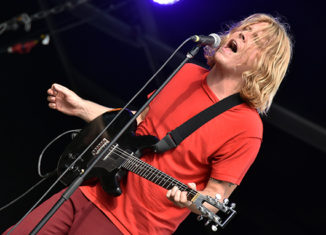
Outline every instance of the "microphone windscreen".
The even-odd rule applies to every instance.
[[[210,33],[212,34],[209,34],[209,36],[213,37],[215,40],[214,44],[211,45],[211,47],[216,48],[220,45],[221,40],[220,36],[214,33]]]

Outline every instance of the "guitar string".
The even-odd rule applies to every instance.
[[[108,149],[106,156],[108,156],[113,153],[126,161],[120,165],[138,175],[142,176],[145,170],[148,174],[143,177],[167,189],[172,185],[177,187],[182,191],[187,191],[187,197],[191,196],[192,197],[187,199],[192,200],[198,193],[197,191],[192,189],[183,183],[177,180],[156,168],[138,158],[132,154],[120,148],[115,144]],[[212,201],[208,203],[215,207],[224,211],[226,210],[225,204],[217,201],[214,201],[214,205]],[[144,168],[140,169],[135,163],[136,162]],[[161,180],[158,184],[157,181],[161,179]],[[153,180],[156,176],[157,180]],[[166,188],[166,183],[169,183]],[[140,170],[134,170],[138,168]],[[162,185],[162,181],[164,182]],[[213,198],[210,199],[215,200]],[[157,175],[152,175],[155,174]]]
[[[187,193],[187,197],[190,196],[192,197],[188,200],[194,199],[192,198],[198,194],[198,192],[197,191],[190,188],[183,183],[173,178],[165,173],[145,162],[133,155],[118,147],[118,145],[117,144],[112,146],[109,155],[113,153],[117,155],[121,158],[125,160],[127,160],[120,166],[122,166],[128,169],[132,169],[131,171],[139,175],[144,172],[141,168],[138,172],[133,169],[134,168],[140,168],[131,161],[127,161],[131,159],[131,160],[135,161],[141,165],[146,169],[153,172],[148,173],[153,175],[156,171],[159,174],[161,174],[160,179],[163,175],[163,177],[162,181],[165,177],[167,179],[164,180],[171,181],[168,187],[174,182],[179,186],[179,189],[183,191],[188,190]],[[210,201],[209,204],[223,211],[225,210],[225,206],[224,203],[218,202],[211,198],[214,201]],[[160,183],[156,183],[162,186],[166,184],[161,185]],[[149,180],[153,183],[155,181]],[[146,178],[147,177],[144,178],[149,179],[152,177]],[[158,175],[154,175],[154,179],[156,176]],[[131,168],[128,167],[131,165]],[[114,152],[117,151],[117,153]],[[217,221],[216,224],[218,224]]]
[[[117,151],[121,153],[120,157],[121,157],[127,160],[126,161],[124,165],[129,166],[127,165],[131,166],[131,170],[133,170],[136,174],[140,174],[145,172],[150,174],[147,175],[148,178],[153,180],[153,179],[157,178],[157,179],[153,181],[158,184],[163,186],[165,183],[162,185],[162,180],[164,180],[168,182],[169,183],[168,187],[172,184],[170,183],[174,183],[177,185],[182,189],[189,189],[186,185],[154,167],[145,162],[138,158],[132,155],[130,155],[119,147],[117,147]],[[143,170],[139,168],[140,170],[138,171],[133,169],[137,168],[136,164],[134,163],[138,164],[143,167]],[[160,183],[157,181],[161,179]],[[133,161],[128,161],[128,160],[132,160]],[[154,176],[153,174],[157,173]],[[149,178],[148,175],[151,175]]]
[[[190,188],[186,185],[163,172],[156,168],[145,162],[133,155],[120,148],[116,145],[115,146],[114,144],[115,148],[113,151],[113,154],[115,150],[116,150],[122,154],[118,156],[126,160],[122,165],[124,165],[124,163],[128,162],[129,159],[132,158],[132,160],[137,161],[139,164],[152,171],[152,174],[156,172],[160,174],[165,178],[169,181],[171,181],[169,185],[170,186],[174,181],[181,191],[190,190],[188,191],[187,192],[187,196],[191,196],[191,197],[190,201],[194,196],[196,196],[198,192],[197,191]],[[211,198],[213,200],[214,200],[214,205],[212,204],[213,202],[208,202],[212,205],[219,209],[225,210],[226,208],[224,203],[222,203]],[[133,165],[133,167],[139,167],[137,166]],[[133,170],[134,173],[139,174],[134,171]],[[158,184],[162,186],[166,184],[163,184],[163,185]]]
[[[144,176],[147,179],[159,185],[164,187],[168,182],[170,184],[166,187],[170,187],[173,182],[175,184],[172,184],[178,186],[179,189],[183,191],[188,190],[187,193],[188,195],[193,197],[198,193],[183,183],[173,178],[165,173],[145,162],[120,148],[115,145],[108,150],[110,152],[113,148],[113,152],[114,154],[116,150],[121,155],[117,154],[117,155],[125,160],[127,160],[121,165],[124,167],[128,169],[128,168],[133,172],[142,176],[143,176],[144,170],[147,174],[148,173],[146,177]],[[143,170],[134,164],[138,164],[143,167]],[[156,182],[160,180],[160,184]],[[156,176],[157,178],[158,179],[154,180]],[[164,182],[165,183],[161,184],[163,180]],[[138,168],[140,170],[134,170]],[[149,178],[148,175],[152,175]],[[133,161],[128,161],[128,160],[132,160]],[[156,175],[152,174],[156,173]]]

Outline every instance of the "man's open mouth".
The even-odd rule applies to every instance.
[[[229,48],[235,53],[237,53],[238,45],[237,47],[237,43],[233,38],[232,41],[231,39],[227,45],[227,48]]]

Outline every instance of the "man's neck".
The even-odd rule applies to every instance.
[[[237,76],[233,76],[230,74],[223,73],[223,72],[219,70],[215,65],[210,71],[207,77],[207,83],[209,87],[217,97],[220,101],[221,100],[227,97],[240,91],[240,89],[241,77]]]

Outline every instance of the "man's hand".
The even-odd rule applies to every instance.
[[[228,198],[237,186],[235,184],[210,178],[206,186],[202,191],[198,191],[198,193],[200,193],[204,195],[207,195],[213,198],[218,194],[220,197],[219,201],[222,202],[226,198]],[[167,198],[171,201],[177,206],[182,208],[186,207],[188,208],[193,212],[197,214],[201,214],[199,211],[192,202],[188,201],[187,198],[187,192],[183,191],[180,191],[176,186],[167,192]],[[215,214],[218,210],[218,209],[211,205],[207,203],[204,203],[204,206]],[[191,189],[196,190],[196,184],[194,183],[189,183],[188,185]]]
[[[65,114],[73,116],[79,116],[82,110],[84,100],[77,95],[77,94],[65,87],[61,85],[57,84],[53,84],[47,91],[48,95],[47,99],[49,103],[48,102],[48,106],[52,109],[58,110],[59,111]]]
[[[167,195],[166,193],[167,198],[171,201],[177,206],[181,208],[188,207],[188,208],[190,207],[192,203],[191,202],[187,200],[187,192],[185,191],[180,191],[178,187],[176,186],[175,185],[172,189],[168,190]],[[196,190],[196,184],[194,183],[188,183],[188,185],[191,189]]]
[[[92,120],[105,112],[112,110],[113,109],[98,104],[88,100],[83,99],[74,92],[67,88],[61,85],[57,84],[53,84],[47,91],[48,95],[47,99],[49,103],[49,108],[57,110],[65,114],[78,117],[88,122]]]

